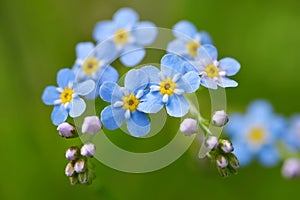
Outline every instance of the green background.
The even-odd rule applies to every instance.
[[[179,20],[186,19],[194,23],[198,28],[208,31],[212,36],[219,51],[220,57],[229,56],[237,58],[243,64],[240,73],[234,77],[240,84],[238,88],[227,90],[228,107],[230,111],[244,111],[248,103],[257,98],[267,99],[273,103],[276,111],[288,117],[299,110],[299,101],[300,93],[298,89],[300,68],[298,63],[300,40],[300,2],[296,0],[284,0],[280,1],[270,0],[229,0],[225,1],[209,0],[88,0],[22,0],[0,0],[0,52],[1,124],[0,199],[204,199],[283,199],[299,196],[299,180],[294,181],[284,180],[280,173],[280,166],[269,169],[264,168],[255,163],[240,170],[238,175],[225,179],[221,178],[212,164],[206,160],[200,162],[197,158],[197,143],[193,145],[188,152],[173,164],[161,170],[146,174],[127,174],[109,168],[96,162],[96,180],[92,186],[70,186],[64,174],[64,167],[67,162],[64,157],[64,150],[73,143],[60,138],[50,120],[51,107],[43,105],[40,98],[44,88],[55,83],[56,72],[63,67],[71,67],[75,58],[74,46],[79,42],[92,40],[92,33],[95,23],[104,19],[110,19],[115,11],[119,8],[127,6],[134,8],[140,15],[142,20],[151,20],[159,27],[170,28]]]

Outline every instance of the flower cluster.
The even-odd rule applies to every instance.
[[[63,69],[58,72],[57,79],[58,87],[50,86],[45,89],[41,99],[45,104],[54,106],[51,117],[53,124],[57,126],[60,136],[67,138],[75,138],[83,133],[95,134],[103,128],[114,130],[120,128],[124,122],[130,134],[135,137],[143,137],[149,133],[151,126],[148,114],[156,113],[165,108],[168,116],[178,118],[186,116],[193,106],[188,99],[187,94],[196,92],[202,86],[211,89],[235,87],[239,84],[227,77],[238,73],[240,65],[234,58],[225,58],[218,60],[218,53],[216,47],[212,45],[212,40],[208,33],[202,31],[198,32],[196,28],[192,23],[185,21],[178,22],[173,28],[174,40],[167,45],[167,53],[161,59],[159,68],[153,65],[147,65],[140,67],[136,66],[142,61],[146,54],[145,48],[154,42],[158,34],[158,30],[152,22],[144,21],[139,22],[139,15],[130,8],[122,8],[115,13],[111,21],[102,21],[96,24],[93,34],[96,44],[89,42],[83,42],[76,45],[76,59],[72,69]],[[91,178],[90,171],[86,164],[89,158],[95,154],[95,146],[89,142],[80,147],[72,147],[67,150],[66,157],[70,161],[66,168],[66,175],[70,177],[71,183],[89,183]],[[81,127],[81,132],[67,121],[83,115],[86,108],[86,101],[95,99],[102,103],[106,102],[111,103],[98,114],[100,118],[96,116],[86,116]],[[199,112],[196,119],[185,119],[179,129],[187,136],[198,133],[200,129],[206,134],[212,134],[208,127],[207,120],[201,119]],[[223,170],[227,169],[232,173],[232,167],[236,170],[238,165],[235,156],[230,152],[225,151],[220,142],[220,151],[214,154],[214,158],[217,162],[219,168]],[[123,84],[119,79],[119,74],[113,63],[118,58],[125,67],[138,67],[128,71]],[[211,121],[216,126],[224,126],[228,120],[227,114],[223,111],[217,111]],[[222,172],[223,177],[229,172]],[[224,161],[230,163],[225,166]]]

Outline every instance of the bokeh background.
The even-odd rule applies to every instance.
[[[63,67],[71,67],[75,58],[74,46],[79,42],[92,40],[92,33],[95,23],[104,19],[110,19],[116,10],[126,6],[134,8],[140,15],[141,19],[153,21],[159,27],[170,28],[178,21],[184,19],[190,20],[200,29],[208,31],[212,36],[221,56],[231,56],[236,58],[242,63],[242,69],[235,79],[241,84],[237,89],[227,89],[228,111],[244,111],[249,102],[258,98],[263,98],[272,102],[276,111],[288,117],[300,110],[299,74],[300,18],[300,0],[244,0],[228,0],[224,1],[214,0],[84,0],[0,0],[0,52],[1,124],[0,199],[126,199],[280,199],[290,198],[299,196],[300,182],[284,180],[280,173],[280,166],[268,169],[262,167],[255,163],[240,170],[238,175],[226,179],[220,178],[215,168],[206,160],[200,162],[197,158],[197,144],[195,143],[181,158],[171,165],[161,170],[146,174],[128,174],[111,169],[96,161],[96,180],[92,186],[70,186],[64,174],[64,167],[67,162],[64,157],[65,149],[73,143],[60,138],[50,120],[51,107],[44,106],[40,98],[44,88],[48,85],[54,84],[57,71]],[[120,135],[116,133],[113,137]]]

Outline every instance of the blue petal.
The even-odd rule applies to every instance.
[[[196,28],[191,22],[187,21],[181,21],[174,25],[173,29],[173,33],[175,37],[183,37],[193,39],[196,33],[197,33],[197,29]]]
[[[98,23],[97,23],[94,29],[93,34],[94,39],[98,42],[101,42],[113,37],[113,36],[115,33],[117,27],[116,26],[112,21],[102,21]]]
[[[141,99],[141,103],[138,106],[138,110],[147,113],[156,113],[162,109],[164,105],[162,102],[162,95],[159,94],[161,93],[155,92],[150,92]]]
[[[220,77],[219,82],[219,84],[218,85],[224,88],[229,87],[237,87],[238,85],[239,84],[235,81],[225,77]]]
[[[200,79],[199,75],[195,72],[191,71],[191,72],[186,73],[183,77],[176,82],[177,86],[179,89],[183,89],[185,93],[189,93],[194,92],[199,88],[200,84]]]
[[[176,39],[170,42],[167,47],[167,51],[168,53],[172,53],[178,55],[187,55],[189,54],[186,48],[187,42],[187,40],[180,38],[178,39]]]
[[[114,130],[121,126],[125,118],[125,110],[121,108],[112,108],[112,106],[108,106],[104,108],[101,113],[101,120],[103,124],[107,129]]]
[[[69,115],[74,118],[79,116],[82,115],[86,108],[86,104],[83,99],[82,99],[78,97],[77,98],[73,98],[72,102],[71,103],[71,108],[69,112]]]
[[[282,136],[285,135],[287,127],[287,123],[285,118],[283,116],[273,115],[274,116],[270,117],[269,126],[269,130],[272,135],[273,136],[275,141]]]
[[[50,86],[46,87],[43,93],[42,98],[43,102],[47,105],[53,105],[55,100],[59,99],[60,97],[60,93],[58,92],[56,87],[54,86]]]
[[[51,115],[51,117],[53,124],[57,126],[62,123],[66,120],[68,116],[68,112],[64,107],[63,105],[55,105]]]
[[[249,164],[252,160],[253,159],[253,155],[249,149],[248,150],[248,145],[246,144],[241,143],[240,141],[238,142],[233,141],[234,150],[234,154],[235,154],[239,161],[240,166],[245,166]]]
[[[113,41],[109,40],[106,40],[98,44],[95,48],[94,52],[93,52],[95,57],[99,59],[100,61],[104,61],[105,64],[111,63],[112,62],[117,58],[118,50],[117,50],[115,45]]]
[[[132,32],[132,34],[135,39],[135,40],[139,45],[144,46],[149,45],[153,43],[156,37],[158,32],[157,28],[153,23],[146,21],[136,24],[138,25],[136,26],[135,26]]]
[[[123,96],[123,92],[121,88],[114,82],[105,82],[101,85],[100,90],[100,96],[104,101],[109,102],[114,102],[118,100],[121,100],[124,95]]]
[[[102,69],[104,70],[99,70],[99,73],[100,71],[98,78],[99,76],[99,81],[101,84],[106,81],[117,82],[119,77],[118,71],[116,69],[109,65],[108,65],[103,68]]]
[[[225,127],[225,131],[228,136],[230,136],[230,138],[241,137],[243,137],[242,131],[240,131],[246,128],[245,120],[243,115],[238,113],[234,113],[229,116],[229,121],[227,125]]]
[[[82,95],[84,96],[88,94],[92,91],[94,90],[95,86],[95,82],[92,80],[88,80],[81,83],[78,83],[74,89],[75,93],[80,94],[78,95]]]
[[[200,81],[201,85],[205,87],[210,89],[214,89],[214,90],[218,88],[217,85],[217,83],[215,81],[208,77],[204,76],[202,76]]]
[[[240,69],[240,63],[234,59],[232,58],[224,58],[219,61],[219,67],[220,69],[225,71],[227,76],[231,76],[236,74]]]
[[[172,78],[176,73],[183,74],[185,71],[185,61],[179,57],[175,55],[171,54],[166,54],[161,60],[161,70],[167,77]]]
[[[213,44],[212,38],[211,37],[207,32],[203,31],[200,32],[196,34],[198,35],[200,39],[200,43],[203,45],[208,44]]]
[[[122,28],[125,27],[130,27],[132,26],[138,21],[139,17],[138,15],[133,9],[129,8],[121,8],[114,14],[113,19],[114,23],[116,23],[118,27]]]
[[[94,44],[90,42],[81,42],[83,43],[78,43],[76,46],[76,55],[78,59],[82,59],[83,60],[87,58],[94,48]]]
[[[146,53],[145,49],[139,46],[135,45],[126,45],[122,51],[121,55],[120,60],[125,66],[130,67],[134,66],[141,62],[143,58],[144,58]]]
[[[149,134],[150,128],[150,122],[145,113],[144,113],[138,111],[131,113],[131,118],[125,122],[127,122],[127,128],[131,135],[136,137],[140,137],[145,136],[148,132]]]
[[[218,54],[217,50],[213,45],[205,44],[207,45],[202,45],[198,50],[198,57],[199,61],[204,67],[208,65],[213,63],[213,61],[217,60]]]
[[[268,124],[271,116],[272,116],[273,112],[273,108],[271,104],[268,102],[264,100],[255,100],[257,101],[253,101],[248,107],[247,112],[247,116],[246,116],[250,123],[260,123],[263,125]]]
[[[149,84],[157,84],[161,81],[158,74],[159,74],[160,70],[159,72],[159,69],[153,66],[149,65],[150,66],[145,66],[140,69],[145,72],[147,74],[149,82]]]
[[[274,147],[270,146],[267,146],[262,149],[261,150],[258,156],[258,158],[261,164],[268,167],[275,166],[280,160],[280,154],[278,150]]]
[[[144,89],[148,84],[148,79],[147,75],[144,71],[137,69],[138,70],[132,69],[134,70],[130,70],[126,75],[124,84],[125,88],[131,91],[131,92],[135,92],[137,90]]]
[[[169,96],[169,98],[168,102],[166,106],[167,110],[167,112],[170,116],[177,117],[181,117],[187,114],[189,110],[190,105],[189,104],[185,97],[181,95],[171,95],[173,96]]]
[[[73,83],[75,79],[75,75],[73,71],[70,69],[64,68],[66,69],[62,69],[58,72],[57,77],[57,82],[59,87],[63,89],[67,87],[70,82]]]

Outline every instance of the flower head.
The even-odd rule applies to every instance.
[[[139,109],[139,105],[143,96],[145,92],[144,90],[148,84],[148,78],[147,74],[143,71],[138,69],[139,70],[131,70],[127,73],[125,78],[124,87],[120,87],[120,86],[113,82],[105,82],[100,88],[100,96],[103,100],[111,103],[111,105],[103,109],[101,113],[101,120],[104,126],[109,129],[112,130],[116,129],[122,125],[125,120],[128,130],[132,136],[140,137],[146,135],[150,130],[150,122],[145,113]]]
[[[58,87],[53,86],[49,86],[45,88],[42,98],[43,102],[47,105],[54,105],[54,108],[52,112],[51,118],[54,125],[58,125],[62,123],[68,118],[68,114],[74,118],[79,116],[85,111],[86,105],[84,101],[80,96],[84,96],[90,93],[94,88],[95,84],[92,80],[88,80],[81,83],[75,83],[75,75],[73,71],[69,69],[63,69],[58,72],[57,77],[57,81]]]
[[[72,125],[66,122],[62,122],[64,123],[59,124],[57,128],[57,132],[58,131],[60,136],[67,138],[69,138],[74,137],[75,127]]]
[[[289,158],[291,159],[287,159],[284,163],[282,167],[282,173],[283,177],[288,178],[296,178],[300,176],[300,160],[296,158]]]
[[[212,117],[212,121],[215,126],[221,127],[227,124],[228,120],[229,120],[227,115],[225,111],[224,110],[220,110],[215,112],[214,113]]]
[[[78,157],[78,148],[76,147],[71,147],[67,149],[65,156],[68,160],[76,160]]]
[[[98,116],[88,116],[86,117],[85,117],[82,127],[82,133],[88,133],[93,135],[94,134],[101,130],[102,126],[102,125]]]
[[[122,8],[117,11],[114,15],[112,21],[104,21],[97,23],[93,34],[96,41],[100,43],[101,42],[108,40],[112,41],[115,46],[115,51],[121,56],[120,59],[123,64],[130,67],[138,64],[144,57],[146,52],[145,51],[144,46],[149,45],[155,40],[157,34],[157,30],[156,26],[152,23],[147,21],[138,22],[139,18],[138,14],[133,10],[129,8]]]
[[[87,157],[93,157],[95,153],[96,149],[95,145],[91,143],[88,143],[84,144],[81,148],[81,155]]]
[[[180,131],[186,135],[187,136],[189,136],[197,132],[198,128],[198,123],[195,119],[189,118],[187,118],[183,120],[180,125]]]

